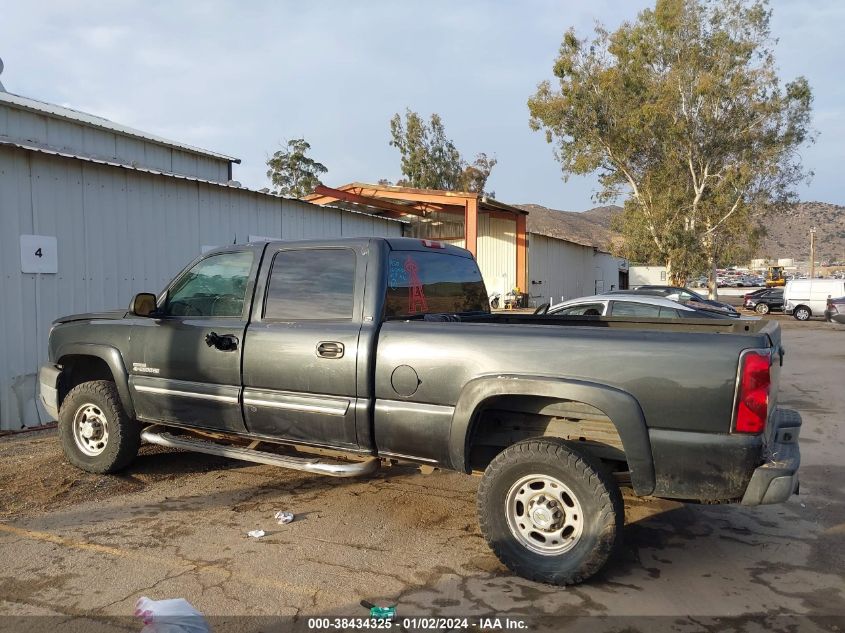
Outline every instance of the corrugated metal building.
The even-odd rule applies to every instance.
[[[234,158],[150,135],[95,116],[0,91],[0,297],[0,429],[20,428],[49,421],[35,405],[36,370],[46,360],[47,338],[52,321],[60,315],[122,307],[139,291],[158,292],[187,262],[208,247],[249,241],[251,237],[292,239],[368,235],[402,235],[402,222],[339,209],[324,207],[241,188],[231,181]]]
[[[528,250],[529,294],[531,305],[536,306],[547,302],[552,304],[574,298],[627,288],[628,264],[626,259],[616,257],[593,246],[529,231],[528,236],[529,246]]]

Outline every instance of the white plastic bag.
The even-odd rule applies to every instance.
[[[279,511],[275,513],[274,517],[277,521],[279,525],[287,524],[292,522],[295,518],[293,513],[289,511]]]
[[[135,611],[135,616],[141,619],[145,625],[140,633],[211,633],[210,627],[202,614],[193,607],[190,603],[183,599],[152,600],[146,597],[142,597],[136,602]]]

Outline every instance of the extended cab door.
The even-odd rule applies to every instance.
[[[356,430],[358,350],[362,321],[362,300],[366,262],[364,248],[342,245],[332,246],[270,245],[265,254],[252,317],[246,336],[243,364],[243,407],[246,424],[250,432],[308,444],[352,448],[359,446]],[[362,399],[362,418],[366,413],[366,399]]]
[[[249,245],[211,254],[198,260],[173,281],[159,300],[158,309],[154,317],[138,319],[132,330],[130,376],[130,386],[138,418],[148,421],[164,421],[231,431],[245,431],[240,402],[243,343],[262,247]]]

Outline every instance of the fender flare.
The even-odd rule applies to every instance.
[[[60,346],[56,352],[57,363],[61,365],[61,359],[69,355],[95,357],[104,361],[111,370],[121,402],[128,416],[134,419],[136,415],[128,384],[128,374],[120,351],[116,348],[108,345],[88,343],[69,343]]]
[[[631,394],[614,387],[582,380],[556,377],[512,374],[495,374],[497,375],[476,378],[466,384],[460,395],[454,411],[450,432],[449,447],[450,460],[454,469],[463,472],[469,472],[469,443],[474,422],[485,401],[496,396],[520,395],[571,400],[594,406],[608,416],[616,428],[622,442],[631,474],[632,485],[637,495],[647,495],[653,492],[655,485],[655,473],[648,429],[639,403]]]

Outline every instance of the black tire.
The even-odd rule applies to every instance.
[[[793,315],[796,320],[803,321],[807,321],[810,317],[812,315],[811,311],[808,307],[803,305],[798,305],[794,310]]]
[[[497,456],[486,469],[478,489],[477,504],[481,530],[490,547],[502,563],[518,575],[536,581],[558,585],[568,585],[582,582],[596,573],[604,566],[617,544],[624,524],[624,505],[620,491],[612,476],[598,461],[556,438],[524,440],[509,447]],[[556,479],[570,490],[583,515],[581,533],[569,549],[560,554],[535,552],[522,542],[508,524],[509,495],[520,487],[516,484],[535,474]]]
[[[755,312],[759,314],[768,314],[770,310],[768,304],[764,303],[758,303],[755,307]]]
[[[137,455],[140,444],[140,425],[127,415],[122,405],[114,382],[103,380],[82,383],[71,390],[61,404],[58,427],[62,448],[69,462],[85,471],[99,474],[116,472],[128,466]],[[107,430],[107,434],[102,438],[84,439],[81,432],[75,434],[75,427],[85,424],[88,419],[96,419],[94,425]],[[80,445],[88,446],[88,454]],[[104,425],[98,420],[105,420]]]

